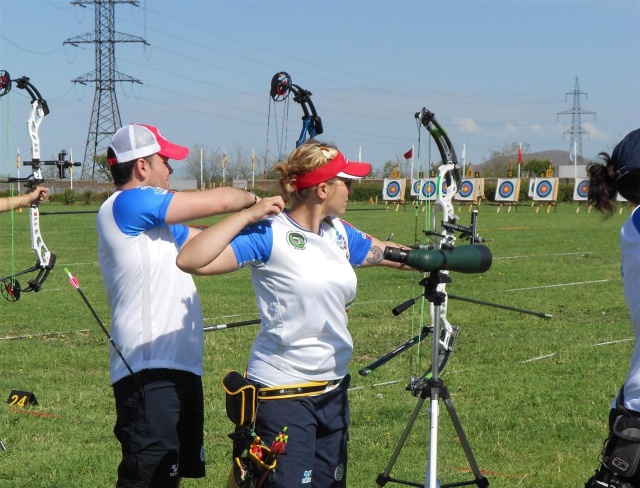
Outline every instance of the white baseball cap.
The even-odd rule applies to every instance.
[[[123,127],[114,134],[109,147],[115,153],[115,158],[108,159],[108,164],[112,166],[120,163],[124,163],[149,156],[156,153],[169,159],[180,160],[185,159],[189,153],[189,148],[175,144],[169,141],[162,136],[157,128],[149,125],[133,123]]]

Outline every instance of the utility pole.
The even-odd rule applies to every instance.
[[[559,116],[565,114],[572,115],[572,127],[563,133],[563,141],[565,135],[570,134],[571,138],[570,143],[570,154],[574,153],[574,162],[577,162],[579,158],[582,158],[582,134],[587,134],[589,137],[589,133],[581,127],[581,115],[593,114],[595,119],[596,113],[591,111],[582,110],[580,107],[580,96],[589,94],[580,91],[578,77],[575,77],[575,90],[566,93],[566,97],[573,94],[573,109],[557,113],[557,121]]]
[[[95,32],[85,34],[67,39],[63,44],[75,45],[86,43],[91,43],[95,45],[95,70],[71,81],[82,84],[95,83],[95,94],[82,167],[82,179],[108,179],[108,172],[98,164],[97,156],[106,153],[111,136],[122,126],[115,89],[116,82],[128,82],[141,84],[140,80],[116,71],[115,52],[115,44],[121,42],[140,42],[147,44],[145,40],[139,37],[121,33],[115,31],[114,13],[116,4],[127,3],[138,6],[138,0],[75,0],[70,3],[84,8],[88,5],[93,4],[95,12]]]

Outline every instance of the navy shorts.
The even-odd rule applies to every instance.
[[[181,477],[198,478],[205,476],[204,436],[204,407],[201,377],[188,372],[165,369],[142,370],[138,375],[144,387],[143,394],[130,376],[120,380],[113,385],[117,417],[114,432],[122,447],[122,459],[118,469],[117,488],[142,487],[159,487],[166,488],[177,487]]]
[[[320,395],[280,400],[276,399],[260,401],[257,410],[255,432],[268,447],[283,428],[287,426],[288,441],[285,452],[278,457],[276,468],[262,487],[267,488],[283,488],[304,487],[341,488],[346,487],[347,467],[347,450],[349,415],[349,409],[347,393],[350,379],[347,375],[336,388]]]

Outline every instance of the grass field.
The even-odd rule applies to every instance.
[[[628,215],[627,209],[605,222],[596,214],[566,203],[548,213],[523,206],[510,212],[486,205],[479,208],[478,229],[493,253],[493,266],[484,274],[452,273],[448,293],[554,315],[550,319],[449,299],[447,318],[459,331],[454,353],[442,376],[450,390],[454,404],[481,470],[495,487],[582,487],[595,468],[606,432],[610,400],[623,381],[634,344],[623,299],[618,257],[618,230]],[[42,235],[49,249],[58,256],[56,266],[40,294],[25,294],[18,303],[0,302],[0,398],[6,399],[12,389],[34,392],[39,404],[23,409],[5,404],[0,410],[0,437],[8,450],[0,452],[0,487],[113,487],[120,448],[112,433],[114,410],[108,371],[108,341],[76,291],[68,283],[63,267],[69,267],[105,324],[109,324],[109,313],[97,263],[94,214],[41,216]],[[419,307],[395,318],[390,309],[421,292],[417,274],[377,268],[358,270],[359,294],[350,313],[350,328],[356,345],[352,362],[349,488],[375,487],[376,476],[383,471],[418,399],[405,390],[410,374],[421,374],[429,366],[430,342],[404,353],[364,378],[357,371],[410,338],[419,328]],[[184,487],[224,487],[230,469],[230,421],[226,418],[221,378],[228,369],[244,369],[256,325],[206,333],[205,366],[207,477],[203,480],[184,480]],[[224,276],[196,278],[207,326],[256,318],[257,312],[247,270]],[[394,232],[396,243],[412,244],[424,225],[424,214],[408,206],[397,211],[357,204],[349,206],[345,219],[382,239]],[[424,484],[430,426],[426,402],[390,476]],[[470,480],[469,466],[442,403],[438,447],[438,471],[443,483]],[[28,212],[14,215],[17,270],[33,265],[28,234]],[[0,251],[5,256],[0,275],[10,274],[10,214],[0,214]],[[96,210],[98,206],[43,204],[42,211]],[[457,208],[461,225],[470,225],[468,208]]]

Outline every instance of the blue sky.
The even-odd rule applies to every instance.
[[[269,82],[276,72],[287,71],[295,83],[308,90],[325,126],[321,139],[337,144],[349,158],[366,160],[380,168],[385,161],[398,159],[413,146],[422,146],[416,166],[427,160],[427,134],[420,143],[414,114],[425,106],[434,112],[453,142],[460,159],[464,148],[466,163],[479,164],[508,143],[528,144],[531,152],[570,148],[571,116],[558,113],[572,110],[576,76],[579,81],[581,109],[596,115],[582,115],[583,157],[595,157],[599,151],[610,151],[625,133],[640,126],[640,1],[425,0],[421,1],[238,1],[140,0],[138,7],[119,3],[115,9],[115,31],[144,38],[149,43],[116,44],[117,71],[143,82],[118,86],[117,97],[122,123],[139,122],[157,125],[168,139],[192,147],[202,143],[206,150],[240,147],[263,158],[268,142],[270,158],[293,148],[300,131],[301,108],[292,101],[284,124],[285,104],[269,104]],[[94,45],[62,46],[66,39],[94,32],[94,7],[81,8],[68,1],[0,0],[0,67],[13,77],[28,76],[48,103],[51,111],[40,127],[42,159],[53,159],[60,149],[72,150],[76,161],[83,159],[95,89],[70,82],[94,70]],[[16,149],[28,160],[30,146],[25,128],[29,106],[26,92],[14,88],[1,102],[0,174],[13,169]],[[279,142],[283,125],[287,125],[286,146]]]

